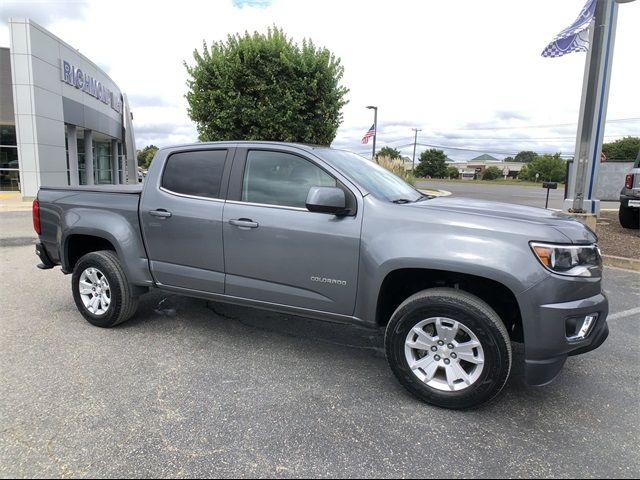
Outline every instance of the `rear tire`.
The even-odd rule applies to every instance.
[[[386,329],[385,344],[388,363],[401,384],[416,397],[435,406],[452,409],[464,409],[476,407],[495,398],[505,385],[511,369],[512,353],[509,335],[500,318],[486,302],[467,292],[449,288],[435,288],[418,292],[403,302],[394,313]]]
[[[137,309],[138,303],[138,297],[133,295],[132,290],[120,262],[114,252],[105,250],[89,253],[80,258],[74,268],[72,279],[72,289],[74,300],[78,309],[85,319],[96,327],[109,328],[119,324],[131,318]]]
[[[622,227],[629,229],[636,229],[636,230],[640,228],[640,209],[631,207],[625,207],[621,205],[619,209],[619,220]]]

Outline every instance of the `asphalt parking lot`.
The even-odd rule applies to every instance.
[[[454,196],[474,198],[483,200],[506,201],[513,203],[543,208],[545,207],[547,190],[539,186],[508,185],[493,183],[488,181],[483,183],[465,182],[442,182],[437,180],[419,181],[416,187],[423,188],[434,188],[451,192]],[[549,190],[549,208],[562,210],[564,202],[564,186],[560,183],[557,190]],[[619,209],[619,201],[601,201],[601,209]]]
[[[529,388],[523,385],[520,348],[516,347],[516,366],[499,401],[476,411],[456,412],[433,408],[414,399],[396,382],[381,353],[379,337],[353,327],[341,327],[249,309],[208,304],[204,301],[154,293],[144,296],[135,319],[108,331],[89,326],[77,311],[70,294],[70,278],[57,270],[37,271],[29,212],[0,214],[0,384],[0,477],[12,477],[388,477],[639,477],[640,465],[640,274],[607,268],[604,283],[611,300],[610,338],[599,350],[569,359],[558,379],[546,388]]]

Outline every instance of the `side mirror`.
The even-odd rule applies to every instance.
[[[345,192],[341,189],[336,187],[312,187],[309,192],[306,201],[306,206],[308,210],[312,212],[323,213],[338,215],[344,215],[347,213]]]

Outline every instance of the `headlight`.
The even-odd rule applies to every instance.
[[[602,261],[599,249],[596,245],[559,245],[531,242],[530,244],[533,251],[538,259],[548,270],[561,275],[586,277],[599,276],[602,265]]]

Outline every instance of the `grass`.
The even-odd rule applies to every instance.
[[[535,182],[512,179],[498,179],[490,181],[486,180],[472,180],[450,179],[419,178],[417,177],[416,182],[433,183],[451,183],[472,184],[495,185],[503,185],[501,186],[513,185],[531,187],[542,188],[542,182]],[[564,183],[558,183],[558,188],[564,188]]]
[[[377,160],[379,165],[385,168],[404,180],[411,185],[415,186],[417,180],[415,176],[412,171],[405,169],[404,164],[401,160],[397,159],[393,160],[388,157],[379,157]]]

